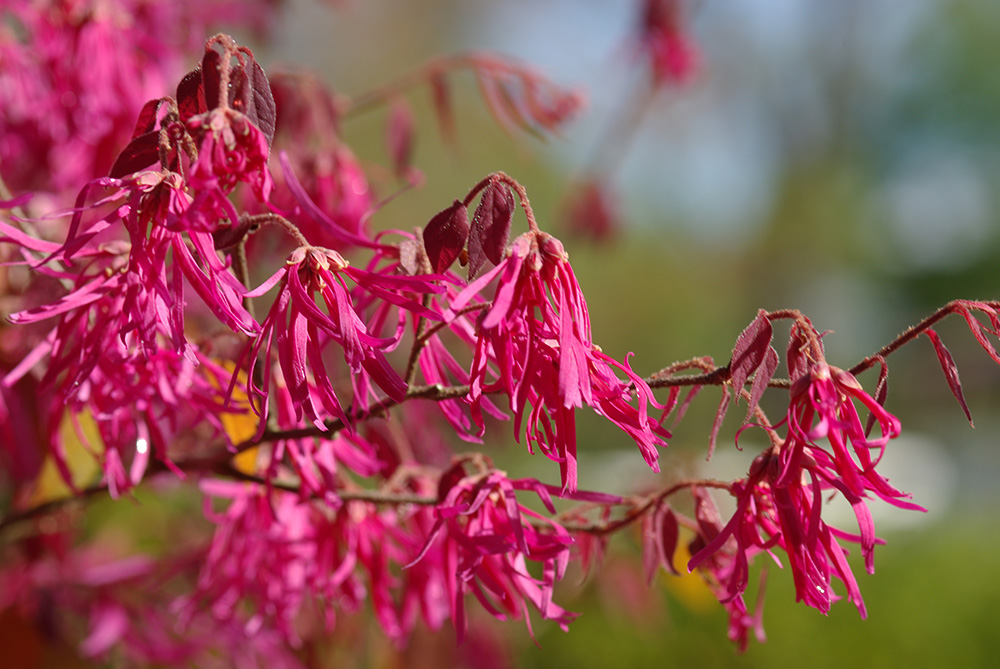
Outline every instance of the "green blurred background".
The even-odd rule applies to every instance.
[[[589,301],[597,343],[616,357],[633,350],[635,370],[647,374],[672,361],[705,354],[726,361],[736,337],[760,308],[800,308],[823,330],[830,363],[848,367],[951,298],[1000,298],[1000,151],[1000,3],[978,0],[699,0],[691,4],[692,33],[702,52],[701,70],[693,84],[663,92],[643,117],[626,150],[601,156],[598,139],[617,115],[628,114],[648,75],[634,57],[635,4],[621,0],[350,2],[335,10],[313,0],[294,0],[275,29],[277,40],[258,60],[316,68],[337,91],[354,95],[384,83],[437,54],[470,49],[495,49],[533,63],[557,82],[586,89],[590,105],[559,139],[543,144],[527,137],[514,142],[491,122],[470,75],[453,78],[461,154],[445,152],[436,132],[427,89],[412,91],[420,132],[414,161],[425,173],[426,186],[390,204],[375,217],[379,227],[408,229],[425,222],[491,170],[504,170],[526,185],[541,224],[562,237]],[[614,539],[603,577],[564,592],[564,605],[583,614],[567,634],[536,620],[537,649],[519,622],[504,630],[524,666],[637,666],[641,663],[694,666],[995,666],[994,606],[1000,601],[995,513],[1000,465],[995,435],[1000,421],[1000,372],[958,321],[939,328],[958,364],[976,427],[971,429],[947,388],[929,341],[918,341],[891,358],[888,407],[903,420],[904,436],[892,443],[885,465],[892,482],[930,510],[926,515],[893,513],[873,502],[878,533],[889,542],[877,550],[874,578],[854,562],[870,615],[864,622],[845,600],[827,617],[795,603],[790,574],[771,568],[765,613],[768,642],[738,656],[725,637],[725,616],[696,582],[661,579],[649,590],[641,581],[635,532]],[[664,480],[692,473],[734,477],[743,474],[762,437],[749,431],[737,452],[731,439],[744,412],[731,411],[715,460],[703,461],[718,393],[708,389],[696,402],[664,454]],[[622,492],[656,483],[631,444],[613,428],[581,415],[581,486]],[[570,234],[561,215],[576,178],[595,168],[607,174],[622,223],[620,237],[600,243]],[[344,122],[344,135],[363,159],[384,163],[384,109]],[[556,467],[540,457],[528,460],[521,447],[496,445],[497,457],[512,473],[557,481]],[[779,390],[764,405],[777,417],[786,398]],[[871,371],[860,378],[871,392],[876,379]]]

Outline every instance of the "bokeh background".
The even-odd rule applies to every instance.
[[[435,129],[429,91],[418,87],[408,97],[418,117],[415,163],[424,173],[424,185],[387,205],[374,219],[376,227],[410,229],[427,221],[490,171],[504,170],[526,186],[541,225],[562,238],[589,301],[596,342],[617,358],[632,350],[634,369],[646,375],[675,360],[707,355],[726,362],[737,336],[760,309],[799,308],[823,331],[830,364],[849,367],[951,298],[1000,299],[1000,39],[1000,3],[981,0],[700,0],[689,3],[690,31],[701,53],[697,77],[642,103],[650,74],[635,56],[636,2],[621,0],[344,0],[285,0],[266,43],[257,35],[234,33],[268,70],[282,66],[313,69],[335,90],[352,96],[386,83],[441,53],[477,49],[502,51],[533,64],[557,82],[586,91],[588,107],[557,139],[510,138],[493,123],[470,75],[455,77],[453,90],[461,151],[446,151]],[[642,579],[637,532],[624,532],[613,540],[600,578],[570,578],[560,603],[582,614],[567,633],[536,619],[535,645],[521,623],[486,624],[506,641],[478,649],[477,667],[504,658],[526,667],[707,666],[996,666],[995,607],[1000,598],[1000,544],[995,517],[1000,499],[1000,372],[957,320],[938,328],[958,365],[976,427],[972,429],[949,392],[929,341],[918,341],[890,358],[888,407],[903,420],[904,435],[892,443],[885,462],[891,482],[928,508],[928,514],[898,513],[872,503],[878,533],[888,544],[877,549],[875,577],[853,561],[870,614],[865,622],[847,601],[836,605],[828,618],[795,602],[790,574],[770,568],[764,619],[769,641],[738,656],[726,637],[726,616],[697,578],[660,578],[649,588]],[[581,415],[580,486],[625,493],[682,475],[742,476],[764,438],[749,430],[734,447],[742,405],[730,412],[714,460],[704,461],[717,394],[709,388],[696,400],[665,452],[660,480],[648,472],[634,448],[613,428]],[[613,200],[617,234],[600,239],[582,234],[566,214],[581,193],[580,180],[595,173]],[[128,505],[96,504],[93,523],[118,523],[126,531],[155,527],[158,516],[176,523],[177,503],[199,515],[189,499],[157,502],[151,493],[140,513]],[[343,135],[364,161],[385,164],[385,109],[344,120]],[[490,443],[491,454],[512,474],[558,481],[555,465],[513,444]],[[397,666],[402,660],[374,631],[360,666]],[[455,643],[452,633],[417,637],[404,655],[417,667],[422,653]],[[763,405],[778,417],[786,396],[778,390]],[[870,371],[860,378],[871,392],[877,377]],[[329,658],[343,667],[333,640]]]
[[[691,31],[701,53],[700,71],[689,85],[665,89],[641,115],[634,113],[649,74],[634,57],[635,3],[614,0],[354,2],[335,11],[307,0],[296,0],[277,29],[277,46],[263,57],[317,68],[337,90],[354,94],[384,82],[438,53],[472,49],[500,50],[533,63],[559,83],[584,88],[590,104],[559,141],[513,141],[493,124],[470,78],[455,81],[461,156],[441,151],[426,90],[411,95],[421,128],[415,161],[425,172],[426,185],[380,212],[378,225],[406,228],[422,224],[487,172],[502,168],[526,185],[541,223],[562,236],[590,303],[596,341],[614,355],[635,351],[634,366],[646,374],[669,362],[702,354],[726,360],[737,335],[761,308],[800,308],[824,331],[829,361],[847,368],[943,303],[955,297],[994,299],[1000,294],[1000,75],[1000,4],[973,0],[700,0],[690,4]],[[889,542],[876,551],[876,576],[855,565],[870,614],[865,622],[847,601],[836,605],[828,618],[795,602],[790,574],[771,568],[764,617],[769,641],[737,656],[725,636],[725,616],[698,582],[664,577],[647,590],[637,568],[637,535],[626,533],[613,541],[603,577],[565,594],[569,608],[583,612],[568,634],[536,621],[537,648],[518,624],[505,626],[512,652],[523,666],[801,666],[994,666],[994,608],[1000,597],[996,512],[1000,477],[1000,373],[960,322],[947,322],[939,330],[956,359],[976,425],[972,430],[949,392],[929,342],[919,340],[891,358],[888,407],[903,419],[904,435],[892,444],[886,463],[890,479],[929,509],[927,514],[897,513],[873,503],[878,533]],[[732,442],[742,412],[732,411],[713,462],[703,460],[717,393],[705,391],[677,430],[665,457],[665,477],[696,472],[722,476],[743,474],[762,437],[748,432],[738,452]],[[582,418],[581,485],[622,491],[650,483],[639,458],[614,430]],[[564,214],[582,176],[597,171],[614,197],[620,235],[601,241],[573,235]],[[380,159],[384,114],[348,121],[343,130],[364,157]],[[555,468],[507,445],[496,456],[511,470],[553,479]],[[608,127],[639,116],[631,134]],[[767,405],[780,417],[781,391]],[[860,378],[871,392],[876,379],[871,371]]]

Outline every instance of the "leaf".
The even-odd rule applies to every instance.
[[[670,507],[664,503],[657,509],[655,522],[658,540],[657,546],[661,563],[666,570],[675,575],[681,575],[676,569],[673,562],[679,539],[679,525],[676,516]]]
[[[983,332],[983,326],[969,310],[965,308],[958,309],[967,322],[972,333],[978,342],[996,363],[1000,363],[1000,357],[994,347],[988,340]],[[994,318],[993,314],[986,312],[992,322]]]
[[[950,353],[934,330],[929,329],[924,332],[932,343],[951,391],[962,408],[970,423],[970,425],[974,425],[970,411],[965,400],[957,367]]]
[[[751,415],[757,406],[776,370],[779,362],[778,355],[774,348],[769,346],[763,362],[757,369],[751,388],[748,410],[744,423],[749,422]]]
[[[251,75],[250,80],[252,84],[254,114],[250,115],[250,119],[263,133],[267,139],[269,147],[272,143],[274,138],[276,126],[276,104],[269,81],[263,69],[254,59],[251,64]]]
[[[766,360],[773,334],[773,330],[765,310],[761,309],[755,318],[743,331],[739,336],[735,345],[729,365],[730,378],[738,401],[742,390],[750,375]]]
[[[457,461],[450,468],[442,473],[438,482],[437,496],[439,503],[443,502],[447,497],[452,488],[465,477],[466,473],[462,461]]]
[[[76,416],[76,427],[73,418],[68,412],[64,414],[60,422],[56,439],[59,446],[59,453],[51,451],[47,454],[37,475],[27,507],[31,508],[73,495],[75,489],[79,490],[94,482],[100,475],[101,467],[94,455],[104,452],[104,446],[97,423],[89,411],[85,410]]]
[[[394,172],[397,177],[404,175],[410,165],[414,141],[414,121],[413,114],[408,104],[400,98],[393,102],[388,116],[386,130],[386,142],[387,152],[392,162]]]
[[[221,84],[221,55],[210,46],[208,44],[201,64],[202,82],[204,93],[204,98],[207,108],[215,108],[221,106],[220,90]]]
[[[877,359],[881,366],[879,377],[876,387],[874,398],[880,406],[884,406],[888,390],[887,382],[888,368],[886,361],[882,356],[878,356]],[[870,413],[865,429],[865,436],[868,437],[877,420],[874,412]]]
[[[465,245],[469,235],[468,213],[465,206],[460,200],[455,200],[451,206],[435,215],[423,231],[424,246],[434,272],[441,273],[445,272],[460,254]]]
[[[178,84],[176,95],[180,119],[185,123],[192,117],[207,111],[201,68],[198,67],[186,74]]]
[[[694,514],[700,530],[699,535],[707,543],[713,541],[723,529],[722,518],[715,503],[707,489],[701,486],[693,486],[691,490],[695,505]]]
[[[808,372],[810,365],[809,359],[804,353],[810,345],[808,340],[802,331],[803,325],[798,322],[794,322],[790,328],[789,341],[786,353],[786,363],[790,380],[793,382],[798,378]]]
[[[233,109],[242,113],[264,134],[270,148],[275,133],[276,105],[270,85],[265,73],[258,63],[254,60],[251,52],[246,49],[239,52],[248,58],[249,64],[240,63],[230,69],[230,80],[229,103]]]
[[[140,112],[138,116],[132,138],[134,139],[139,136],[153,130],[156,126],[158,108],[163,99],[154,99],[146,102]]]
[[[453,147],[457,147],[457,137],[454,117],[449,90],[446,78],[440,73],[436,73],[430,77],[430,83],[436,119],[440,133],[445,143]]]
[[[503,259],[510,233],[515,203],[513,194],[505,184],[499,181],[493,181],[484,191],[473,217],[469,238],[469,279],[473,280],[485,264],[487,259],[497,266]]]
[[[642,547],[644,574],[647,587],[652,584],[659,566],[659,554],[657,537],[657,533],[654,524],[654,514],[647,512],[642,519]]]
[[[730,401],[730,394],[728,388],[723,385],[721,398],[717,410],[710,435],[710,440],[708,454],[705,460],[710,460],[714,452],[717,440],[718,434],[720,430],[725,416],[728,410],[728,406]]]
[[[148,167],[159,160],[159,131],[152,130],[131,140],[117,157],[109,173],[111,178],[120,178]]]

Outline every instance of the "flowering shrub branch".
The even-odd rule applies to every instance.
[[[866,610],[844,546],[858,544],[866,571],[873,572],[877,539],[868,499],[922,511],[878,471],[879,460],[903,428],[886,406],[889,356],[923,334],[930,339],[951,391],[971,421],[955,362],[933,327],[948,315],[960,315],[989,357],[999,364],[1000,301],[953,300],[847,370],[827,362],[821,334],[799,310],[760,311],[738,338],[725,366],[706,356],[672,363],[646,377],[593,342],[588,305],[564,246],[537,221],[524,186],[503,172],[491,172],[420,228],[374,234],[367,225],[376,207],[366,175],[338,133],[339,118],[400,97],[417,83],[429,82],[445,136],[454,135],[445,77],[470,68],[499,124],[533,133],[556,133],[580,100],[524,66],[480,52],[441,59],[365,96],[339,99],[307,77],[267,76],[249,49],[220,34],[207,40],[200,65],[181,78],[174,95],[147,102],[105,175],[91,178],[63,214],[34,216],[27,198],[1,191],[0,242],[8,265],[26,268],[33,278],[0,334],[15,339],[21,359],[0,369],[0,411],[6,444],[35,443],[57,472],[66,494],[40,498],[33,475],[16,479],[16,499],[0,521],[0,533],[28,535],[84,498],[125,496],[151,478],[197,483],[214,535],[198,551],[154,560],[146,555],[103,577],[83,550],[65,578],[89,595],[59,602],[92,622],[81,652],[98,656],[119,644],[140,661],[176,662],[243,640],[271,659],[300,644],[310,615],[326,630],[368,600],[385,636],[402,646],[420,620],[434,630],[450,621],[461,639],[468,631],[467,603],[474,602],[497,619],[542,617],[567,629],[576,616],[553,601],[570,562],[595,565],[610,537],[638,524],[647,579],[661,568],[676,575],[680,549],[729,613],[729,637],[744,649],[751,630],[762,641],[763,584],[752,612],[744,600],[754,558],[763,554],[792,573],[798,600],[826,614],[842,589],[864,618]],[[710,456],[731,403],[747,403],[742,429],[761,428],[769,441],[742,479],[669,478],[653,492],[580,490],[576,414],[586,406],[620,430],[654,473],[676,422],[706,385],[723,389],[708,439]],[[683,33],[679,2],[644,2],[642,44],[652,59],[654,87],[683,82],[694,72],[696,52]],[[446,436],[480,444],[505,430],[500,421],[512,420],[508,434],[558,465],[559,484],[507,477],[484,452],[454,457]],[[165,606],[179,617],[181,633],[156,637],[131,621],[139,605],[124,592],[170,579],[181,593]],[[14,543],[12,601],[30,602],[46,578],[45,563]],[[389,154],[397,175],[410,175],[411,118],[397,107],[390,115]],[[829,496],[841,496],[853,509],[857,530],[832,527],[822,511]],[[779,421],[770,420],[760,401],[773,390],[788,390],[787,408]],[[882,372],[872,395],[855,375],[878,365]],[[777,321],[791,322],[783,356],[773,346]],[[62,221],[61,239],[43,238],[34,223]],[[40,435],[18,412],[29,403],[44,419]],[[724,518],[712,494],[732,496],[736,511]],[[511,238],[518,207],[528,230]]]

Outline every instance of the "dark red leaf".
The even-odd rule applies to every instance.
[[[882,356],[878,356],[877,359],[881,366],[879,377],[876,387],[874,398],[880,406],[884,406],[888,390],[887,380],[888,374],[888,367],[886,361]],[[865,429],[865,437],[869,435],[876,422],[876,417],[874,413],[870,413]]]
[[[439,502],[444,500],[447,496],[449,492],[466,474],[463,464],[460,462],[456,462],[449,469],[442,473],[439,479],[437,493]]]
[[[747,415],[744,422],[748,422],[764,393],[777,368],[779,360],[778,355],[774,348],[769,346],[764,360],[757,368],[751,388]]]
[[[150,132],[156,127],[157,119],[157,111],[162,101],[161,99],[154,99],[146,102],[139,113],[132,137],[133,139],[143,134]]]
[[[657,510],[656,527],[658,534],[658,545],[660,561],[664,568],[675,575],[680,575],[674,565],[673,560],[679,540],[679,526],[677,518],[668,504],[663,504]]]
[[[1000,363],[1000,356],[986,337],[983,331],[983,326],[969,310],[961,307],[960,311],[969,326],[972,333],[978,342],[996,363]],[[993,316],[987,312],[992,322]]]
[[[730,376],[738,401],[741,391],[752,373],[764,362],[771,343],[773,332],[771,324],[767,317],[765,310],[761,309],[755,318],[744,330],[739,336],[735,345],[729,365]]]
[[[202,78],[201,67],[191,71],[184,76],[178,85],[176,95],[180,118],[185,123],[193,116],[206,112],[207,108]]]
[[[263,68],[255,61],[251,62],[251,74],[252,94],[254,114],[250,115],[250,119],[264,134],[267,139],[269,147],[272,143],[275,134],[276,122],[276,105],[271,87]]]
[[[802,331],[802,326],[799,322],[794,322],[790,329],[789,343],[786,353],[786,363],[788,370],[790,380],[793,382],[798,378],[808,372],[811,364],[806,352],[811,344]]]
[[[220,90],[221,84],[221,55],[210,46],[207,46],[201,65],[202,81],[204,92],[204,99],[208,108],[216,108],[221,106]]]
[[[700,486],[694,486],[691,490],[695,504],[695,516],[700,530],[699,534],[706,544],[715,539],[723,529],[724,523],[716,505],[707,490]],[[697,551],[692,551],[693,555]]]
[[[231,108],[244,114],[250,117],[253,113],[254,100],[252,96],[252,87],[250,83],[248,74],[242,64],[237,64],[230,69],[230,75],[228,98],[228,103]]]
[[[951,391],[962,408],[970,423],[973,424],[971,414],[964,397],[957,367],[950,353],[934,330],[929,329],[924,332],[931,341],[933,345],[943,371]]]
[[[448,269],[464,248],[469,235],[469,226],[467,210],[462,202],[455,200],[451,206],[435,215],[423,231],[424,246],[434,272],[442,273]]]
[[[497,102],[503,106],[506,117],[512,120],[518,127],[544,141],[546,137],[533,124],[531,118],[531,111],[525,111],[523,97],[523,83],[519,86],[511,82],[505,81],[499,81]]]
[[[430,79],[433,102],[439,130],[445,143],[453,147],[457,146],[454,116],[447,81],[443,74],[436,72]]]
[[[111,178],[119,178],[133,173],[148,167],[159,160],[159,131],[153,130],[139,136],[130,141],[118,156],[109,173]]]
[[[659,564],[659,557],[658,544],[654,522],[653,513],[647,512],[642,519],[642,543],[643,563],[645,579],[647,585],[651,585],[656,574]]]
[[[386,131],[386,144],[388,154],[392,162],[394,171],[397,176],[404,175],[411,162],[411,158],[414,140],[414,123],[413,114],[408,104],[403,99],[398,99],[393,103],[388,116]]]
[[[485,264],[487,259],[496,265],[502,261],[509,238],[515,204],[513,193],[503,182],[495,181],[485,188],[474,215],[469,236],[469,279],[473,279]]]
[[[700,385],[693,385],[690,389],[681,404],[673,423],[672,427],[677,427],[696,397],[704,387]]]
[[[722,394],[710,435],[710,440],[708,454],[705,460],[710,460],[714,452],[718,435],[722,425],[725,416],[728,410],[728,406],[730,401],[730,394],[728,388],[724,386],[722,388]]]
[[[509,118],[502,102],[498,84],[492,76],[477,70],[476,77],[481,93],[489,111],[499,126],[507,133],[513,135],[513,131],[516,124]]]

